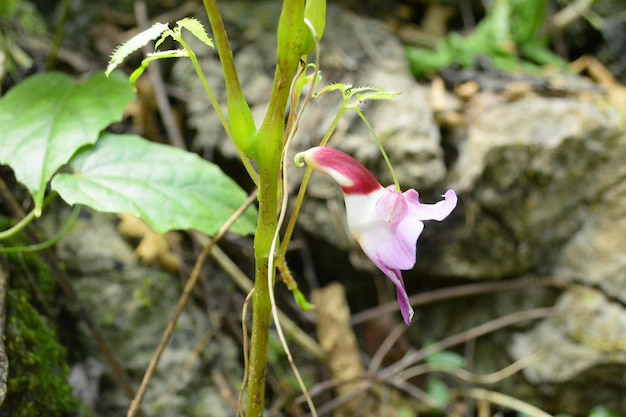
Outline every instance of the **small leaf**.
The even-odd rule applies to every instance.
[[[407,405],[403,405],[396,413],[394,417],[416,417],[416,413],[413,407]]]
[[[215,165],[191,153],[165,145],[156,144],[134,135],[104,134],[94,147],[77,155],[69,164],[76,171],[72,174],[59,174],[52,180],[52,186],[69,204],[84,204],[102,212],[129,213],[139,217],[158,233],[164,233],[171,230],[195,229],[210,235],[215,234],[222,225],[247,198],[247,194]],[[257,213],[252,207],[232,226],[231,231],[242,234],[254,233]]]
[[[465,361],[464,357],[454,352],[448,351],[440,351],[428,356],[425,360],[426,363],[436,366],[455,369],[463,368],[465,365]]]
[[[624,417],[621,414],[605,406],[600,405],[602,406],[597,406],[592,409],[589,415],[589,417]]]
[[[370,88],[370,90],[363,93],[357,93],[356,95],[358,103],[362,103],[373,100],[391,100],[395,98],[401,92],[397,91],[388,91],[376,88]]]
[[[346,96],[345,95],[347,90],[348,91],[352,88],[352,84],[337,83],[333,83],[326,86],[314,93],[313,98],[316,98],[322,95],[332,91],[341,91],[342,95]]]
[[[309,302],[301,291],[297,288],[296,288],[292,290],[292,292],[293,296],[296,303],[303,311],[310,311],[315,309],[315,306]]]
[[[147,57],[142,60],[141,66],[134,70],[132,74],[129,77],[129,81],[131,85],[135,86],[137,79],[144,73],[148,66],[151,62],[159,59],[174,58],[184,57],[188,57],[188,54],[185,50],[180,49],[176,50],[159,51],[154,53],[147,54]]]
[[[156,264],[169,271],[177,271],[182,263],[180,257],[172,248],[171,244],[178,235],[174,233],[166,234],[160,234],[155,232],[146,225],[142,220],[135,216],[128,214],[119,214],[120,221],[118,225],[118,231],[123,235],[127,237],[139,238],[141,239],[134,252],[135,256],[139,258],[145,264]]]
[[[444,382],[438,379],[433,379],[428,382],[426,391],[431,400],[441,409],[443,409],[448,406],[450,394],[448,387]]]
[[[310,21],[312,25],[315,30],[318,40],[322,39],[325,27],[326,19],[326,0],[307,0],[305,4],[305,9],[304,13],[306,18]]]
[[[118,47],[112,55],[105,73],[108,76],[118,65],[122,63],[125,58],[135,51],[143,47],[169,29],[167,24],[159,23],[157,22],[151,27],[139,33]]]
[[[184,28],[190,31],[194,36],[207,45],[212,48],[214,47],[213,43],[201,22],[196,19],[192,18],[185,18],[178,21],[177,24],[179,28]]]
[[[134,99],[134,94],[125,77],[115,76],[107,79],[102,72],[81,83],[76,83],[74,79],[61,73],[48,73],[30,77],[9,91],[0,101],[0,163],[9,165],[15,173],[17,180],[26,186],[34,199],[36,214],[40,214],[46,185],[57,170],[68,161],[79,148],[96,141],[101,130],[111,123],[121,119],[123,109]]]

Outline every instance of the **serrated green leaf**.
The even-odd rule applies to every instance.
[[[109,75],[118,65],[122,63],[125,58],[135,51],[141,48],[170,29],[167,24],[159,23],[157,22],[151,27],[139,33],[118,47],[112,55],[106,70],[106,75]]]
[[[46,185],[58,169],[70,160],[74,153],[82,146],[95,143],[101,130],[111,123],[121,119],[123,109],[135,96],[125,77],[115,76],[108,79],[102,72],[78,84],[72,77],[59,73],[48,73],[30,77],[9,91],[0,101],[0,163],[8,165],[12,168],[18,181],[25,185],[34,198],[36,214],[40,214]]]
[[[346,96],[345,95],[347,90],[348,91],[352,88],[352,84],[336,83],[332,83],[322,88],[316,92],[314,93],[313,98],[316,98],[320,96],[329,92],[336,91],[341,91],[342,95]]]
[[[395,98],[401,92],[397,91],[388,91],[376,88],[371,88],[365,92],[356,94],[357,100],[360,104],[368,101],[385,100],[391,100]]]
[[[247,194],[215,165],[191,153],[175,148],[150,142],[137,136],[104,134],[94,147],[77,155],[69,164],[76,171],[72,174],[59,174],[52,180],[52,186],[69,204],[83,204],[102,212],[128,213],[140,217],[154,230],[161,233],[171,230],[195,229],[210,235],[214,235],[222,225],[247,198]],[[232,226],[231,231],[242,234],[254,233],[256,221],[256,212],[252,207]]]
[[[201,22],[194,18],[185,18],[178,21],[177,24],[179,28],[184,28],[190,31],[194,36],[207,45],[212,48],[214,47],[213,43]]]

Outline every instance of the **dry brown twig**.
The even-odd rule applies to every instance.
[[[419,372],[420,368],[414,369],[417,363],[438,352],[477,338],[496,331],[522,322],[566,314],[572,312],[556,308],[539,308],[535,309],[517,312],[489,321],[434,343],[419,350],[409,352],[403,358],[392,365],[379,371],[376,375],[369,375],[361,380],[363,384],[359,387],[354,389],[351,393],[340,396],[318,407],[318,415],[324,415],[371,388],[377,383],[390,385],[403,391],[417,399],[424,399],[423,392],[416,387],[408,387],[407,378],[411,376],[410,372]],[[478,375],[472,374],[467,371],[456,373],[464,377],[480,379],[493,380],[518,370],[537,360],[535,354],[528,357],[492,374],[484,375]],[[326,382],[314,385],[309,391],[314,396],[339,384],[356,381],[326,381]],[[441,371],[439,368],[432,371]],[[428,405],[430,402],[422,402]],[[412,371],[403,374],[408,370]],[[536,417],[541,414],[535,414]]]
[[[538,351],[530,355],[523,358],[497,371],[487,374],[476,374],[462,368],[457,368],[445,367],[428,364],[422,364],[411,367],[399,373],[396,377],[403,380],[407,380],[423,374],[436,372],[445,373],[470,383],[488,385],[497,383],[507,378],[540,360],[546,354],[542,351]]]
[[[486,294],[496,292],[509,291],[529,288],[546,287],[565,288],[572,283],[565,279],[557,277],[543,277],[541,278],[523,278],[498,282],[485,282],[462,285],[430,291],[423,293],[415,294],[409,297],[410,304],[414,307],[435,303],[440,301],[476,295]],[[351,324],[356,325],[380,316],[380,315],[394,312],[399,310],[398,304],[395,300],[370,309],[362,311],[353,315]]]
[[[516,312],[494,319],[452,336],[446,338],[425,347],[419,350],[407,353],[403,358],[392,365],[382,370],[380,374],[381,378],[385,379],[394,377],[405,370],[409,367],[425,359],[433,354],[487,334],[522,322],[566,314],[571,311],[565,311],[561,309],[553,307],[546,307]]]
[[[249,340],[247,326],[247,315],[250,304],[252,301],[252,297],[254,293],[254,287],[248,291],[242,310],[241,322],[242,324],[243,351],[244,365],[244,373],[238,398],[236,412],[238,417],[243,417],[243,408],[244,394],[248,379],[249,350]]]
[[[479,400],[483,400],[489,403],[496,404],[505,408],[513,410],[525,415],[533,417],[553,417],[551,415],[533,405],[513,397],[501,393],[480,388],[470,388],[468,389],[463,389],[459,390],[459,394],[467,396]]]

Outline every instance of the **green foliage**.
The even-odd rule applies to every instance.
[[[18,180],[25,185],[33,196],[36,214],[40,214],[47,184],[58,169],[67,162],[78,149],[85,145],[92,144],[98,139],[99,132],[111,123],[120,119],[123,109],[135,97],[125,79],[118,76],[107,78],[101,72],[79,84],[69,76],[59,73],[48,73],[31,77],[20,83],[6,94],[0,101],[0,162],[11,166]]]
[[[425,362],[433,366],[441,368],[454,369],[459,369],[465,367],[465,358],[458,354],[454,352],[448,351],[440,351],[428,356],[425,360]]]
[[[417,415],[413,408],[409,406],[405,405],[404,405],[397,411],[394,417],[414,417]]]
[[[124,58],[135,50],[135,45],[143,46],[158,36],[153,36],[161,29],[160,38],[155,45],[155,50],[169,37],[184,45],[185,44],[182,38],[182,29],[184,28],[190,31],[194,36],[207,45],[213,48],[213,43],[206,32],[203,26],[198,20],[191,18],[186,18],[178,21],[175,29],[171,30],[165,25],[158,23],[151,28],[139,34],[118,48],[112,57],[106,72],[107,75],[118,65],[122,62]],[[189,57],[189,50],[185,49],[178,49],[174,50],[158,51],[146,55],[148,56],[142,61],[141,66],[134,71],[129,78],[131,85],[135,85],[136,81],[145,71],[151,62],[159,59]]]
[[[214,47],[213,43],[206,31],[204,27],[197,19],[191,18],[185,18],[177,21],[177,26],[174,30],[170,31],[169,36],[172,36],[172,38],[180,42],[182,38],[182,28],[186,29],[191,32],[194,36],[206,45],[212,48]],[[163,35],[161,39],[154,47],[158,47],[160,43],[164,40]]]
[[[202,25],[197,19],[189,18],[185,18],[178,21],[177,25],[174,29],[170,29],[167,24],[160,23],[156,23],[151,27],[141,32],[118,47],[111,57],[105,73],[108,75],[128,57],[132,53],[146,45],[151,41],[159,38],[155,45],[155,50],[169,37],[184,45],[185,44],[182,38],[182,28],[186,29],[191,32],[194,36],[207,45],[213,48],[213,43]],[[151,61],[158,59],[189,56],[188,51],[178,50],[169,50],[148,54],[147,58],[143,60],[141,67],[136,70],[130,77],[131,84],[134,84],[138,78],[145,70]]]
[[[70,77],[55,72],[32,77],[21,83],[0,100],[0,162],[10,165],[19,181],[25,185],[34,198],[36,216],[41,213],[46,186],[61,167],[69,162],[75,173],[58,174],[52,186],[71,204],[84,204],[105,212],[126,212],[139,216],[155,230],[162,232],[175,229],[195,229],[213,235],[219,228],[246,199],[245,192],[213,164],[200,159],[197,155],[170,147],[149,142],[134,136],[100,135],[100,131],[110,123],[120,119],[123,108],[135,97],[126,79],[117,75],[107,78],[102,72],[78,84]],[[232,229],[236,233],[247,234],[254,232],[256,212],[250,208]],[[195,32],[199,29],[188,22]],[[80,148],[79,154],[71,160]]]
[[[602,405],[600,405],[595,407],[589,412],[588,417],[624,417],[624,414],[611,409]],[[559,413],[554,415],[554,417],[573,417],[568,414]]]
[[[315,31],[319,41],[322,39],[325,28],[326,18],[326,0],[307,0],[305,6],[304,14],[306,19],[310,21]]]
[[[73,158],[69,165],[75,170],[72,174],[60,173],[52,180],[52,186],[69,204],[83,204],[103,212],[124,212],[138,216],[157,232],[180,229],[196,229],[210,235],[214,234],[233,213],[247,198],[247,194],[215,165],[191,153],[171,147],[150,142],[137,136],[104,134],[93,148],[86,149]],[[232,226],[231,231],[242,234],[253,233],[255,228],[256,211],[250,209]]]
[[[488,10],[486,16],[477,26],[471,35],[465,37],[453,32],[445,38],[434,51],[420,48],[407,48],[406,53],[413,74],[418,77],[443,69],[453,64],[458,64],[464,67],[471,67],[477,57],[487,57],[496,68],[509,71],[518,70],[535,73],[538,69],[536,65],[551,65],[563,70],[567,69],[565,63],[547,48],[547,39],[540,33],[545,21],[546,0],[496,0],[494,6]]]
[[[0,3],[0,17],[5,17],[9,19],[11,19],[13,16],[17,8],[19,1],[20,0],[5,0],[1,2]]]
[[[167,24],[160,23],[156,22],[152,27],[141,32],[123,44],[118,47],[112,55],[108,66],[106,70],[107,75],[111,74],[116,67],[123,62],[125,58],[137,50],[148,44],[151,41],[156,39],[169,29]]]
[[[313,97],[315,98],[332,91],[339,91],[342,95],[344,106],[347,109],[358,110],[358,105],[368,101],[385,100],[392,100],[401,92],[395,91],[384,90],[380,88],[367,86],[354,87],[350,84],[346,83],[333,83],[324,87],[315,93]]]
[[[23,50],[18,41],[20,37],[40,37],[46,35],[47,31],[46,24],[34,5],[27,1],[15,0],[0,0],[0,55],[3,59],[0,65],[0,79],[4,79],[6,72],[16,83],[20,78],[20,71],[33,66],[33,59]]]
[[[438,351],[428,356],[424,361],[436,369],[446,369],[451,370],[464,368],[465,364],[465,359],[460,355],[451,351]],[[450,400],[450,394],[448,385],[440,379],[436,378],[431,378],[427,385],[426,392],[433,403],[437,405],[439,409],[444,409],[447,407]]]
[[[326,0],[307,0],[305,4],[304,14],[305,20],[306,18],[312,27],[308,29],[314,31],[318,41],[322,39],[325,28],[326,18]],[[309,32],[306,36],[305,46],[303,50],[304,54],[312,53],[315,49],[316,43],[313,37],[313,33]]]
[[[593,408],[589,415],[589,417],[623,417],[623,414],[617,412],[604,406],[598,406]]]
[[[440,380],[435,378],[430,380],[427,385],[426,392],[429,398],[441,409],[445,409],[449,402],[450,396],[449,389],[446,383]]]
[[[1,410],[14,417],[63,416],[75,413],[78,407],[78,401],[72,396],[72,387],[66,382],[70,372],[66,362],[66,352],[57,342],[55,332],[31,305],[25,290],[8,290],[7,302],[6,350],[10,366],[7,387],[7,395],[2,406]]]
[[[141,66],[136,69],[129,77],[129,82],[134,86],[137,80],[145,71],[151,62],[156,60],[168,58],[173,58],[188,57],[188,52],[182,49],[175,50],[159,51],[152,53],[148,54],[147,57],[142,60]]]

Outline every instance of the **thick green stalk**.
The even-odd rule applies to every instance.
[[[269,329],[271,324],[271,306],[269,294],[270,289],[268,285],[269,277],[268,265],[271,245],[277,222],[276,212],[278,205],[276,181],[278,170],[262,170],[260,177],[261,184],[258,195],[259,207],[259,218],[254,242],[255,262],[255,282],[253,300],[253,313],[249,363],[248,364],[248,381],[246,417],[262,417],[264,407]]]
[[[258,198],[259,204],[259,216],[254,249],[256,263],[255,272],[255,283],[253,301],[253,315],[248,372],[248,393],[246,412],[246,417],[259,417],[263,416],[266,379],[268,338],[271,321],[271,307],[268,282],[273,282],[274,270],[268,271],[270,253],[274,234],[277,226],[278,198],[280,187],[280,163],[284,140],[284,122],[291,80],[295,73],[302,53],[303,37],[306,28],[304,24],[304,2],[300,0],[285,0],[278,26],[277,65],[268,110],[257,135],[257,148],[255,153],[259,167],[260,181]]]

